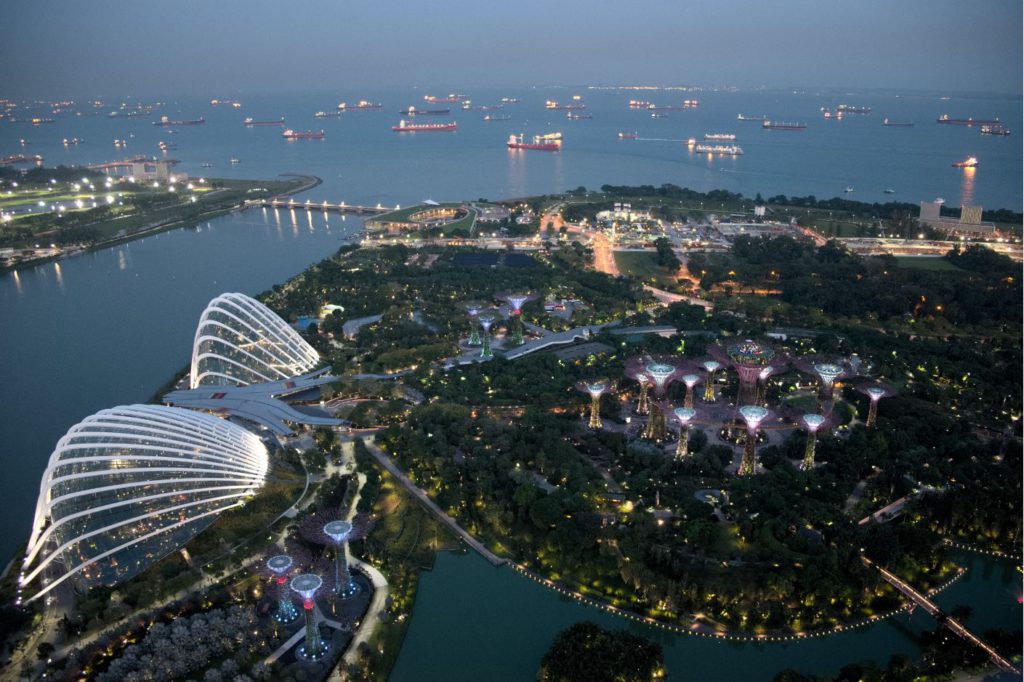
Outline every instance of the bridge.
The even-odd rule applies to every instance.
[[[1010,662],[954,618],[944,613],[936,603],[891,572],[876,564],[866,557],[861,555],[862,560],[866,566],[874,568],[879,571],[883,578],[914,603],[920,606],[941,624],[962,638],[973,644],[987,653],[993,663],[1005,672],[1020,676],[1021,672]]]
[[[269,198],[263,199],[249,200],[245,202],[245,208],[254,207],[293,210],[304,210],[311,211],[315,210],[345,214],[368,215],[379,215],[393,211],[397,208],[385,207],[379,204],[375,206],[348,204],[344,202],[335,204],[325,201],[319,203],[308,200],[301,202],[294,199]]]

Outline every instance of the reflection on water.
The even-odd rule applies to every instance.
[[[62,273],[61,266],[59,262],[54,262],[54,268],[59,288],[62,290],[64,289],[64,283]]]
[[[13,271],[13,279],[16,291],[19,295],[23,294],[22,289],[21,279],[17,270]]]
[[[961,206],[969,206],[973,205],[975,182],[975,177],[977,169],[974,167],[967,167],[962,169],[961,190]]]

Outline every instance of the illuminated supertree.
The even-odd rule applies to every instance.
[[[648,415],[650,410],[649,389],[651,382],[648,376],[644,373],[640,372],[635,377],[639,385],[639,393],[635,412],[639,415]]]
[[[351,521],[341,519],[339,513],[317,512],[305,518],[300,524],[300,531],[304,537],[312,542],[331,547],[334,555],[333,575],[331,575],[332,595],[344,599],[352,596],[358,592],[358,586],[352,578],[348,563],[347,554],[348,542],[364,537],[368,529],[363,516],[357,516]]]
[[[858,390],[868,396],[870,400],[868,415],[865,424],[869,428],[875,425],[877,417],[878,404],[881,399],[895,394],[895,390],[890,387],[878,384],[864,384],[858,387]]]
[[[319,619],[314,599],[318,591],[326,588],[324,575],[315,573],[303,573],[292,578],[290,585],[292,590],[301,598],[303,610],[305,615],[305,642],[298,647],[297,653],[299,657],[308,660],[320,660],[327,652],[328,646],[321,636],[319,628]]]
[[[645,368],[645,372],[652,382],[654,391],[654,397],[658,399],[664,398],[667,387],[678,375],[679,369],[676,365],[666,361],[658,361],[650,358]]]
[[[771,367],[776,358],[776,352],[768,345],[752,340],[746,340],[723,347],[717,344],[710,346],[708,350],[720,360],[731,364],[738,374],[739,384],[736,405],[740,407],[757,404],[758,392],[758,383],[762,373],[767,367]]]
[[[591,398],[589,423],[588,427],[595,430],[602,428],[602,422],[600,416],[600,401],[602,394],[606,392],[609,388],[608,382],[604,381],[595,381],[591,382],[580,382],[577,386],[578,389],[589,394]]]
[[[493,352],[491,346],[491,328],[498,318],[494,313],[488,312],[484,312],[477,315],[480,325],[484,332],[482,340],[481,358],[489,358],[493,357]]]
[[[694,404],[694,387],[700,382],[701,378],[698,374],[688,373],[680,377],[681,381],[686,385],[686,392],[684,400],[684,408],[693,408]]]
[[[714,379],[715,373],[723,366],[720,362],[713,360],[709,360],[702,363],[703,368],[707,371],[707,377],[705,381],[704,402],[715,402],[716,398],[714,388]]]
[[[526,302],[537,298],[536,294],[529,292],[501,292],[495,295],[498,300],[502,300],[508,303],[509,311],[511,338],[512,345],[521,345],[524,343],[523,332],[523,324],[521,319],[522,311],[522,307]]]
[[[690,423],[696,415],[696,411],[693,408],[685,407],[673,409],[673,412],[680,426],[680,430],[679,439],[675,455],[676,460],[684,460],[688,455],[688,434]]]
[[[277,608],[272,618],[278,623],[285,624],[294,621],[299,614],[292,600],[288,584],[290,579],[299,573],[310,564],[310,556],[303,547],[290,545],[284,548],[277,546],[272,546],[266,551],[264,560],[257,564],[256,569],[270,579],[276,591]]]
[[[481,345],[481,341],[478,324],[477,317],[487,306],[479,302],[472,301],[464,303],[464,307],[470,319],[471,334],[468,343],[469,346],[475,347]]]
[[[755,473],[756,467],[756,451],[757,431],[762,422],[769,416],[769,411],[764,407],[753,405],[746,405],[739,408],[740,415],[747,427],[747,435],[745,443],[744,452],[738,472],[739,476],[751,475]]]
[[[804,356],[796,360],[795,365],[805,373],[819,377],[819,393],[818,397],[819,407],[833,402],[835,382],[848,374],[846,368],[839,362],[820,357]]]
[[[826,417],[816,413],[808,413],[801,416],[801,421],[804,427],[808,432],[804,456],[801,467],[805,471],[811,470],[814,465],[817,432],[826,422]]]
[[[655,401],[650,401],[650,412],[644,432],[643,437],[657,442],[661,442],[667,439],[668,434],[665,413],[666,407]]]

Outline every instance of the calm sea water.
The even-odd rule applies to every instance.
[[[179,144],[169,155],[182,161],[182,170],[194,174],[234,177],[259,177],[284,172],[314,173],[326,180],[311,198],[391,204],[436,199],[515,197],[606,184],[672,183],[701,190],[721,188],[746,194],[838,196],[851,186],[853,198],[870,201],[896,199],[913,202],[943,197],[953,206],[965,200],[993,208],[1021,208],[1021,98],[993,96],[955,96],[942,101],[939,94],[903,94],[880,92],[624,92],[558,88],[519,91],[467,91],[476,106],[494,104],[507,95],[521,101],[497,111],[461,111],[458,105],[424,103],[424,90],[238,96],[243,108],[211,107],[207,98],[170,101],[160,112],[173,119],[207,117],[206,125],[179,128],[176,135],[152,125],[152,119],[108,119],[105,114],[119,101],[108,97],[104,108],[83,117],[60,116],[53,125],[0,124],[0,155],[24,151],[44,156],[48,165],[112,160],[132,154],[159,155],[157,143],[163,140]],[[408,105],[424,108],[454,107],[450,117],[419,117],[423,121],[458,120],[456,133],[401,134],[390,131]],[[683,141],[692,137],[701,140],[705,133],[735,133],[744,156],[712,159],[689,153]],[[504,145],[509,133],[539,134],[558,130],[565,135],[564,149],[560,153],[509,152]],[[1015,136],[983,137],[978,129],[934,123],[941,113],[955,117],[1000,118]],[[325,130],[326,140],[285,141],[277,127],[243,127],[245,115],[261,120],[285,116],[290,128]],[[630,98],[644,98],[660,105],[677,104],[687,97],[699,97],[700,107],[654,119],[648,113],[627,108]],[[334,109],[340,99],[351,103],[363,98],[383,103],[383,111],[352,112],[336,119],[314,119],[314,111]],[[582,94],[592,120],[568,121],[564,111],[546,111],[544,100],[570,101],[573,94]],[[806,132],[764,131],[757,123],[736,121],[737,113],[808,124]],[[843,103],[872,107],[870,115],[849,115],[842,121],[825,121],[819,109]],[[952,162],[976,155],[981,164],[971,177],[950,166]],[[885,128],[882,118],[916,122],[913,128]],[[483,122],[487,113],[512,116],[510,121]],[[62,138],[84,138],[84,143],[64,149]],[[641,140],[618,140],[619,132],[637,133]],[[115,150],[113,139],[128,139],[127,150]],[[32,140],[24,150],[17,144],[20,137]]]

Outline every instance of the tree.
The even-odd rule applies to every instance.
[[[56,647],[51,643],[43,640],[37,647],[37,658],[41,661],[47,660],[54,651]]]
[[[648,682],[663,668],[663,653],[660,645],[622,630],[616,631],[605,630],[593,622],[585,621],[576,624],[558,634],[551,647],[542,659],[538,679],[544,682]]]

